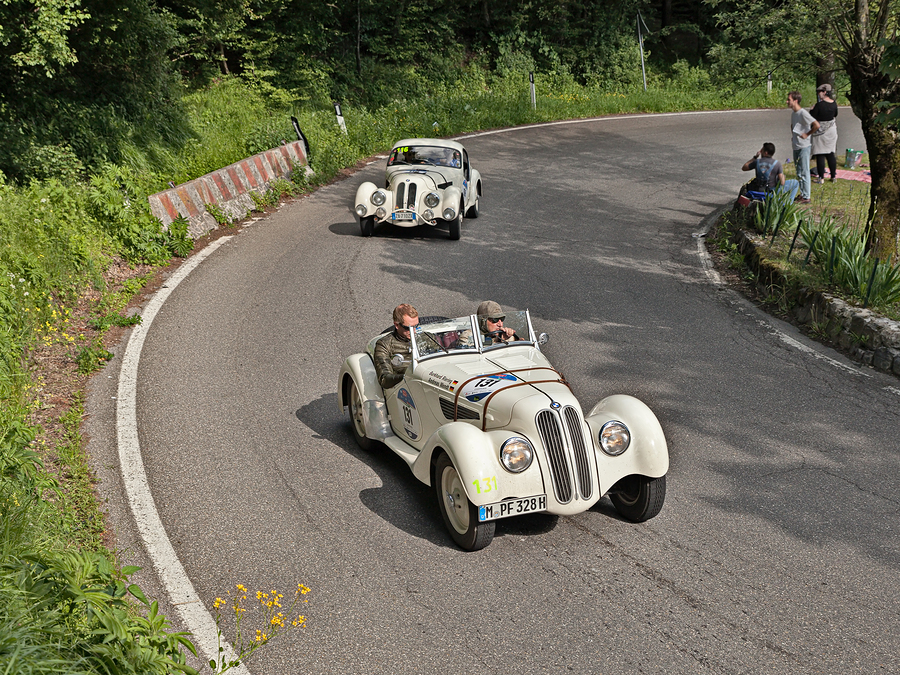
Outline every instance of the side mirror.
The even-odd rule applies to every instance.
[[[544,345],[548,343],[549,341],[549,336],[547,333],[543,332],[538,335],[537,340],[538,344],[540,345]]]

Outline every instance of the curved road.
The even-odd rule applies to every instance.
[[[459,243],[429,232],[385,231],[363,240],[350,208],[357,184],[381,178],[384,160],[240,230],[175,288],[146,333],[137,379],[137,430],[152,496],[174,551],[206,608],[237,581],[252,589],[311,586],[307,628],[274,641],[249,663],[254,675],[282,673],[889,673],[900,649],[900,449],[900,381],[850,364],[717,285],[695,236],[707,216],[731,201],[747,176],[739,168],[766,139],[775,141],[780,159],[789,156],[788,111],[626,117],[517,129],[464,140],[486,183],[481,218],[465,221]],[[639,526],[619,520],[608,500],[573,518],[535,516],[499,522],[493,545],[473,555],[459,551],[446,533],[431,493],[389,451],[362,453],[336,404],[335,380],[341,361],[387,324],[394,304],[408,300],[424,314],[465,315],[486,299],[531,310],[538,328],[551,334],[547,355],[572,383],[584,407],[615,391],[638,396],[656,412],[669,439],[671,458],[667,503],[658,518]],[[115,387],[123,346],[111,367],[93,383],[88,432],[124,554],[150,567],[126,510],[115,452]],[[841,118],[839,148],[864,146],[849,109]]]

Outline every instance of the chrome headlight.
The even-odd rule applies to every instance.
[[[630,432],[623,422],[616,421],[609,421],[601,428],[598,439],[601,448],[604,453],[611,456],[617,456],[622,454],[629,447],[630,441]]]
[[[434,218],[434,214],[432,210],[431,209],[427,209],[422,213],[423,219],[427,220],[431,220]]]
[[[383,219],[384,218],[386,214],[386,210],[382,207],[378,207],[376,210],[376,215],[379,219]]]
[[[521,437],[513,437],[506,440],[502,445],[500,451],[500,460],[505,469],[513,473],[520,473],[528,469],[533,460],[534,452],[530,442]]]
[[[358,204],[355,208],[355,211],[358,216],[363,217],[366,215],[368,209],[367,209],[366,205],[362,204]]]
[[[371,195],[370,200],[375,206],[379,206],[384,204],[386,200],[386,195],[382,190],[378,190]]]
[[[439,204],[440,200],[440,196],[435,192],[430,192],[425,196],[424,201],[425,205],[430,208],[434,208]]]
[[[442,215],[443,219],[447,220],[451,220],[455,217],[456,213],[453,208],[449,207],[443,210]]]

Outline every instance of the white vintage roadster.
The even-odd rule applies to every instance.
[[[513,342],[500,342],[495,335],[483,333],[476,316],[435,320],[431,318],[414,330],[410,360],[402,383],[385,390],[379,385],[372,356],[377,336],[368,343],[367,351],[346,358],[338,380],[338,404],[349,411],[352,432],[358,445],[366,451],[381,442],[405,460],[418,480],[434,487],[441,514],[454,541],[465,550],[480,550],[492,541],[497,519],[537,512],[565,515],[583,512],[607,494],[621,516],[638,523],[658,515],[664,503],[669,460],[666,440],[657,418],[644,403],[627,395],[612,395],[599,402],[585,416],[564,377],[552,367],[541,351],[547,334],[535,335],[528,311],[507,312],[505,326],[512,328],[521,339]]]
[[[479,202],[482,192],[481,174],[471,167],[467,151],[462,145],[454,141],[439,139],[404,139],[395,144],[387,161],[385,176],[385,187],[381,188],[371,182],[365,182],[357,189],[354,210],[359,219],[362,236],[371,236],[377,224],[387,223],[403,227],[446,224],[450,239],[459,240],[463,217],[477,218],[479,214]]]

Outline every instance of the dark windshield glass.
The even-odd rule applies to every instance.
[[[451,148],[446,148],[434,146],[403,146],[394,149],[388,161],[388,166],[407,165],[427,165],[458,168],[462,166],[460,152]]]

